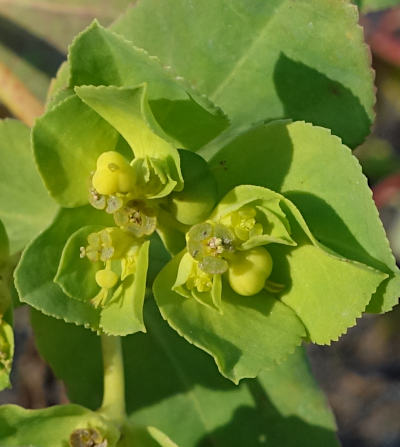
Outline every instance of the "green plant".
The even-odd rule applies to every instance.
[[[349,151],[365,139],[372,121],[374,97],[372,76],[356,8],[345,1],[316,0],[222,1],[206,2],[142,0],[108,30],[95,22],[73,40],[68,58],[50,87],[46,111],[32,127],[31,138],[35,163],[27,149],[30,133],[19,121],[4,121],[0,126],[4,201],[0,215],[9,233],[12,255],[25,247],[13,276],[20,301],[30,305],[39,350],[67,385],[72,404],[32,412],[8,404],[0,409],[0,445],[70,446],[175,446],[162,430],[182,446],[201,445],[337,445],[332,418],[309,375],[300,344],[305,341],[328,345],[347,331],[364,312],[387,312],[397,303],[400,277],[360,165]],[[12,265],[5,234],[2,241],[2,331],[1,384],[7,385],[12,349],[10,330],[11,299],[5,283]],[[221,374],[235,383],[252,377],[237,387],[219,377],[209,358],[179,336],[212,356]],[[151,297],[152,292],[159,311],[175,333],[160,319]],[[185,408],[193,398],[195,411]],[[299,409],[299,401],[306,402],[306,409]],[[268,392],[275,398],[266,405]],[[104,370],[101,375],[100,343]]]

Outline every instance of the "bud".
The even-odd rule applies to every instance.
[[[186,283],[186,287],[190,290],[195,289],[199,292],[207,292],[211,291],[213,278],[211,274],[206,273],[200,269],[197,262],[194,262],[192,266],[192,270],[188,278]]]
[[[98,271],[97,270],[95,277],[97,284],[102,288],[106,289],[110,289],[115,286],[118,281],[119,278],[117,274],[111,270],[107,269],[103,269]]]
[[[184,189],[179,192],[173,192],[170,196],[170,209],[173,216],[180,222],[187,225],[192,225],[202,221],[208,217],[216,202],[217,196],[217,191],[216,182],[209,168],[207,163],[202,157],[195,153],[187,150],[179,150],[182,176],[184,180]]]
[[[236,251],[232,256],[229,263],[229,268],[227,272],[228,280],[231,287],[238,295],[249,296],[254,295],[260,292],[264,287],[267,279],[271,274],[273,263],[272,259],[268,251],[262,247],[256,247],[252,249],[244,251]]]
[[[125,158],[117,152],[113,151],[109,151],[100,155],[97,161],[97,168],[92,179],[92,185],[99,195],[111,195],[117,193],[129,193],[134,187],[134,171]]]
[[[230,226],[233,230],[237,239],[240,241],[246,241],[254,236],[258,236],[263,234],[263,227],[261,223],[257,222],[257,212],[255,208],[249,206],[245,206],[227,215],[222,218],[222,222],[226,225]]]

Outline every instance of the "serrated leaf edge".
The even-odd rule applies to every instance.
[[[210,112],[220,113],[230,124],[230,120],[229,118],[220,107],[213,103],[213,101],[205,94],[201,92],[191,83],[183,77],[176,73],[170,65],[164,65],[157,56],[152,55],[146,50],[137,46],[131,41],[127,39],[122,35],[102,26],[95,18],[90,25],[78,34],[75,37],[68,47],[68,62],[70,62],[71,51],[76,43],[77,40],[89,30],[98,28],[106,31],[125,44],[129,46],[136,51],[146,56],[150,60],[158,64],[172,81],[177,82],[187,94],[196,102]],[[70,71],[69,87],[75,87],[70,85],[72,80],[72,76]],[[195,98],[203,100],[203,102],[198,102]]]

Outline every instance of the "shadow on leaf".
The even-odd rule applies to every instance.
[[[332,129],[333,133],[342,138],[343,142],[353,148],[359,143],[359,134],[367,135],[372,123],[360,101],[348,88],[300,62],[294,61],[282,52],[274,69],[274,81],[277,93],[284,107],[285,118],[290,118],[294,120],[301,120]],[[359,128],[354,132],[355,127]]]
[[[335,447],[339,445],[333,431],[309,423],[296,416],[284,416],[277,410],[260,384],[257,379],[245,381],[256,403],[254,408],[245,406],[239,407],[228,424],[218,428],[199,441],[196,447],[212,447],[217,445],[223,447],[259,447],[296,447],[300,446],[315,447]]]

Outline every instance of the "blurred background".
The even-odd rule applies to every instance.
[[[328,347],[307,346],[312,368],[316,378],[325,392],[336,417],[341,441],[344,447],[400,447],[400,305],[390,313],[382,316],[366,315],[339,341]],[[66,58],[67,48],[74,36],[96,17],[104,26],[110,23],[134,2],[126,0],[48,0],[0,0],[0,118],[14,116],[23,120],[26,104],[40,115],[50,81]],[[354,152],[360,161],[367,176],[396,258],[400,262],[400,7],[361,16],[360,21],[365,31],[365,37],[371,48],[373,64],[376,74],[377,99],[376,108],[377,117],[370,138]],[[0,403],[16,403],[31,409],[67,402],[66,391],[37,353],[29,321],[29,310],[20,306],[15,315],[16,348],[14,368],[12,376],[13,388],[0,393]]]

